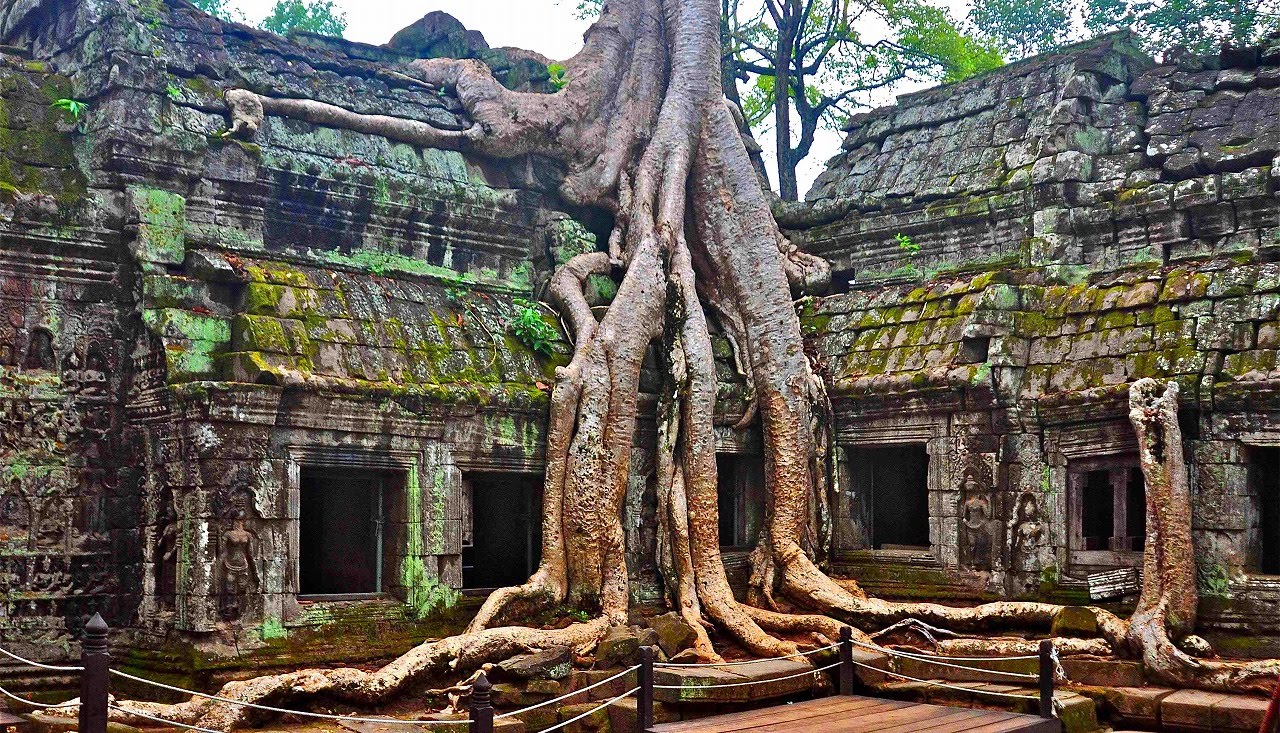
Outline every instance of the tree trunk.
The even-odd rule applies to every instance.
[[[1250,663],[1231,663],[1196,659],[1175,645],[1194,630],[1197,610],[1196,557],[1192,534],[1192,498],[1182,435],[1178,420],[1178,385],[1169,381],[1162,390],[1159,382],[1149,378],[1137,381],[1130,387],[1130,419],[1138,438],[1140,465],[1144,476],[1146,497],[1146,528],[1143,565],[1143,580],[1139,601],[1130,620],[1127,638],[1133,653],[1141,658],[1148,674],[1160,683],[1230,692],[1269,692],[1273,686],[1280,662],[1273,660]]]

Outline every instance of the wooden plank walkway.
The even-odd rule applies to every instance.
[[[1062,727],[1058,720],[1000,711],[950,707],[852,695],[844,695],[654,726],[649,733],[784,733],[792,731],[821,733],[1061,733]]]

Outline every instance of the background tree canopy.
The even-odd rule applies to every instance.
[[[1252,45],[1268,34],[1280,31],[1280,0],[975,0],[967,19],[983,39],[999,48],[1012,59],[1053,51],[1067,43],[1117,30],[1130,29],[1147,52],[1158,58],[1167,50],[1179,47],[1197,53],[1213,53],[1224,43],[1239,46]]]
[[[333,0],[277,0],[270,13],[258,26],[262,29],[283,35],[295,30],[331,36],[341,37],[347,28],[346,14],[336,9]],[[222,19],[245,23],[246,17],[235,5],[234,0],[192,0],[194,5],[204,11]]]

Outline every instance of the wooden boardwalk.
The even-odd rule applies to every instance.
[[[654,726],[650,733],[785,733],[791,731],[821,733],[1061,733],[1062,727],[1058,720],[1008,712],[950,707],[852,695],[841,695],[784,705]]]

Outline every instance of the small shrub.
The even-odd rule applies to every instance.
[[[562,64],[556,63],[552,63],[547,66],[549,77],[549,84],[554,90],[558,91],[564,88],[568,82],[566,75],[566,69]]]
[[[442,278],[442,283],[446,297],[451,303],[461,303],[471,292],[465,280],[459,275],[446,276]]]
[[[79,132],[83,134],[87,131],[87,114],[89,106],[87,103],[73,99],[61,98],[52,103],[51,107],[63,112],[67,119],[75,124]]]
[[[894,238],[900,249],[909,255],[913,256],[920,251],[921,247],[905,234],[899,231]]]
[[[174,101],[180,101],[182,94],[181,88],[171,83],[167,85],[165,92],[170,99]]]
[[[514,302],[518,309],[516,314],[509,323],[510,328],[517,339],[535,352],[550,356],[553,352],[552,345],[558,336],[558,332],[543,319],[537,307],[530,302],[517,298]]]

